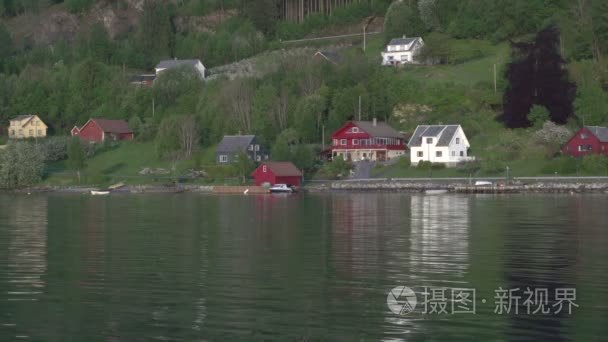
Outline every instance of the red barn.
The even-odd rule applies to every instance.
[[[384,122],[377,122],[375,118],[373,121],[349,121],[332,135],[332,157],[341,157],[345,160],[352,160],[356,161],[365,159],[382,161],[398,157],[404,154],[406,150],[405,137],[399,132]]]
[[[608,155],[608,128],[595,126],[584,126],[563,146],[562,150],[563,154],[579,157],[591,154],[599,154]]]
[[[123,120],[90,119],[83,126],[79,128],[76,125],[71,131],[71,135],[80,137],[82,140],[92,142],[104,142],[107,138],[113,141],[126,140],[134,140],[134,132],[129,127],[127,122]]]
[[[300,186],[302,181],[302,173],[295,165],[290,162],[263,162],[252,174],[255,180],[255,184],[259,186],[265,183],[268,183],[272,185],[279,184],[285,184],[295,186]]]

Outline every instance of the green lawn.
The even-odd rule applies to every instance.
[[[123,142],[99,152],[87,161],[87,166],[81,173],[82,177],[81,184],[103,186],[119,182],[130,184],[156,184],[169,183],[181,175],[187,170],[192,168],[203,169],[210,167],[218,168],[214,165],[215,153],[215,148],[200,149],[196,155],[191,158],[179,161],[175,163],[159,158],[153,142]],[[46,185],[55,185],[66,186],[79,184],[75,172],[66,168],[64,161],[49,165],[47,175],[43,181]],[[140,171],[145,168],[161,168],[172,171],[175,166],[174,171],[167,175],[139,175]]]

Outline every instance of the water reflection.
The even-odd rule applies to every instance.
[[[7,281],[10,285],[5,298],[10,301],[36,301],[46,286],[44,276],[47,271],[47,198],[43,196],[35,196],[33,197],[16,197],[13,202],[3,203],[2,214],[8,216],[7,224],[9,226],[7,230],[9,234],[8,259],[6,275]]]
[[[469,268],[469,228],[470,224],[469,215],[469,197],[458,195],[420,195],[411,197],[411,235],[410,262],[412,271],[419,276],[418,283],[427,286],[449,286],[452,281],[461,281]]]

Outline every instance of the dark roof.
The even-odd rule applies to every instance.
[[[410,38],[396,38],[391,40],[391,41],[387,44],[391,46],[398,45],[408,45],[417,40],[421,39],[421,37],[412,37]]]
[[[378,122],[374,125],[373,121],[353,121],[354,124],[369,134],[375,137],[403,138],[403,135],[385,122]]]
[[[156,77],[156,75],[154,74],[140,74],[138,75],[133,75],[130,80],[130,82],[135,83],[141,83],[145,82],[154,81]]]
[[[160,62],[156,67],[156,69],[169,69],[185,65],[190,66],[195,66],[201,61],[198,59],[180,60],[174,59],[172,60],[165,60]]]
[[[234,136],[230,135],[226,135],[228,136],[224,136],[217,148],[217,152],[228,152],[230,153],[235,152],[246,151],[248,146],[251,144],[255,137],[255,135],[238,135]]]
[[[341,54],[335,51],[320,51],[316,52],[315,56],[318,55],[335,64],[340,64],[343,60],[343,58]]]
[[[21,121],[25,119],[30,119],[35,115],[19,115],[14,118],[10,120],[12,121]]]
[[[592,132],[601,142],[608,142],[608,128],[604,127],[594,126],[585,126],[585,128],[586,128]]]
[[[115,133],[119,134],[126,133],[132,133],[133,131],[129,128],[128,123],[124,120],[118,120],[96,119],[90,119],[94,122],[106,133]]]
[[[266,162],[261,165],[265,165],[277,176],[302,176],[302,172],[291,162]]]
[[[421,125],[417,127],[408,144],[409,147],[417,147],[421,146],[423,137],[439,137],[439,139],[436,146],[449,146],[449,144],[456,133],[458,131],[459,125]]]

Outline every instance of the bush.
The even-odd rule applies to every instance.
[[[419,161],[416,167],[419,169],[424,170],[430,170],[432,167],[432,163],[429,161]]]
[[[447,168],[445,167],[447,166],[443,163],[431,163],[431,169],[435,170],[439,170]]]
[[[582,162],[582,168],[585,172],[596,175],[606,175],[608,170],[608,158],[604,156],[600,155],[589,155],[583,157]]]
[[[346,161],[340,157],[335,157],[333,161],[326,163],[317,173],[315,178],[322,179],[337,179],[344,178],[348,177],[353,166],[351,162]]]
[[[39,147],[43,155],[45,163],[58,161],[63,160],[67,158],[68,146],[71,137],[47,137],[39,143]]]

